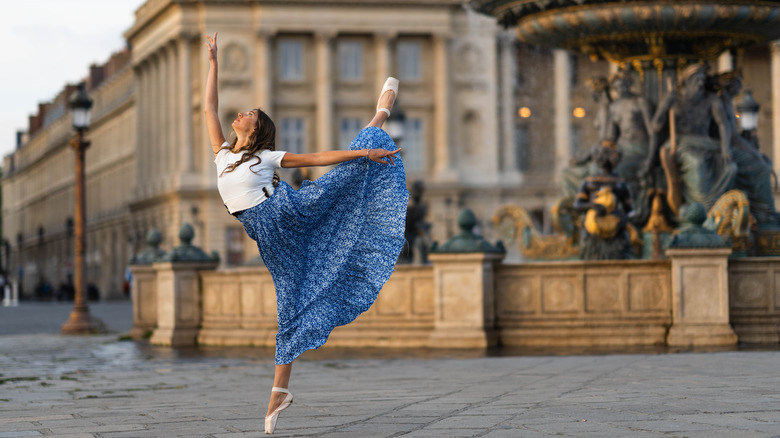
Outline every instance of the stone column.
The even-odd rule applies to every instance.
[[[449,103],[449,64],[448,47],[451,36],[446,34],[435,34],[433,38],[433,85],[434,107],[433,121],[434,143],[434,178],[441,182],[457,182],[457,173],[454,169],[450,154],[450,148],[449,133],[450,129],[449,116],[452,110]]]
[[[666,250],[666,255],[671,258],[672,272],[672,297],[673,301],[672,324],[667,337],[667,345],[672,346],[695,346],[736,345],[737,337],[729,323],[728,257],[732,252],[731,248],[671,248]]]
[[[145,339],[156,328],[158,316],[157,311],[157,295],[156,270],[150,265],[131,265],[131,271],[133,278],[131,293],[131,297],[133,310],[133,325],[129,334],[132,339]]]
[[[255,92],[254,100],[264,112],[273,118],[273,85],[275,74],[273,67],[276,63],[272,60],[273,54],[273,50],[272,45],[274,40],[273,38],[275,33],[267,29],[260,29],[257,34],[257,38],[255,46],[255,72],[254,76]]]
[[[156,194],[158,190],[157,188],[161,170],[159,165],[160,155],[160,145],[159,140],[161,107],[162,103],[159,97],[162,91],[161,82],[161,62],[159,53],[153,55],[151,60],[150,87],[150,94],[148,95],[149,109],[149,142],[145,145],[149,153],[149,159],[146,175],[151,184],[150,191],[148,194]]]
[[[180,130],[178,147],[180,148],[179,155],[180,164],[179,169],[182,173],[194,172],[193,137],[192,85],[191,56],[191,44],[193,36],[189,33],[181,33],[177,42],[178,67],[179,73],[177,80],[179,81],[178,103],[179,127]]]
[[[505,31],[499,35],[500,88],[499,100],[501,119],[501,147],[503,151],[501,155],[501,170],[503,174],[503,183],[508,184],[519,184],[522,180],[522,173],[518,167],[515,135],[516,105],[514,97],[514,79],[516,75],[516,60],[514,44],[516,37],[514,31]]]
[[[553,51],[554,65],[553,69],[554,123],[555,167],[555,173],[554,178],[558,180],[561,171],[568,165],[571,153],[571,137],[570,78],[571,72],[570,53],[565,50],[557,49]]]
[[[148,131],[146,128],[146,117],[148,113],[146,110],[148,81],[148,64],[145,60],[135,66],[136,92],[136,152],[135,163],[136,173],[136,188],[133,195],[137,198],[142,197],[145,189],[145,176],[143,173],[146,161],[146,136]]]
[[[771,55],[771,76],[772,116],[772,143],[773,161],[775,173],[780,174],[780,39],[770,43]]]
[[[377,93],[381,90],[384,83],[391,74],[390,69],[391,62],[390,55],[390,41],[395,38],[395,33],[383,32],[374,33],[374,36],[376,59],[375,69],[376,75],[375,82],[375,88]]]
[[[332,65],[333,52],[332,44],[335,34],[331,33],[319,33],[315,35],[316,73],[315,87],[316,101],[316,126],[317,138],[316,151],[323,151],[331,150],[333,143],[333,97],[334,79],[332,73],[333,66]]]
[[[732,71],[734,68],[734,58],[730,50],[725,50],[719,57],[717,63],[718,68],[718,72],[721,73]]]
[[[315,116],[316,138],[315,148],[316,152],[327,151],[332,149],[335,143],[333,130],[334,122],[334,115],[333,92],[335,85],[333,74],[333,41],[336,35],[332,32],[320,32],[315,35],[315,55],[316,61],[315,72],[315,80],[316,112]],[[313,180],[326,172],[327,168],[317,167],[309,168],[309,178]]]
[[[165,82],[164,99],[166,100],[164,111],[165,111],[163,163],[164,172],[167,177],[164,179],[166,185],[170,184],[178,172],[178,158],[180,154],[179,150],[182,146],[181,145],[179,133],[181,129],[179,125],[178,110],[179,104],[177,84],[181,82],[178,66],[175,40],[171,40],[165,47]]]

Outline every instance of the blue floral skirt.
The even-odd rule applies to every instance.
[[[333,328],[349,323],[371,307],[381,289],[392,273],[403,244],[408,195],[403,165],[400,158],[394,158],[395,165],[386,165],[361,158],[342,163],[315,181],[306,181],[298,191],[281,181],[272,196],[260,204],[243,212],[238,217],[250,237],[257,242],[260,253],[273,278],[277,297],[278,333],[276,337],[275,364],[288,364],[305,351],[323,346]],[[397,148],[389,135],[379,128],[366,128],[351,142],[350,150],[377,148],[392,150]]]

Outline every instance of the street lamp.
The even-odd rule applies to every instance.
[[[397,145],[402,142],[406,126],[406,118],[402,109],[396,104],[393,111],[386,121],[385,124],[386,131]]]
[[[760,105],[756,101],[753,97],[750,89],[747,87],[743,93],[743,97],[740,103],[736,105],[736,110],[739,115],[741,135],[752,143],[757,146],[757,140],[755,137],[755,132],[757,128]]]
[[[93,102],[87,94],[85,82],[81,82],[69,101],[73,128],[77,131],[77,135],[71,140],[70,145],[75,151],[75,202],[74,223],[75,239],[74,246],[75,250],[74,259],[74,306],[69,318],[61,328],[62,334],[87,334],[101,332],[104,326],[102,322],[90,316],[86,298],[85,257],[86,238],[85,227],[86,218],[85,177],[84,163],[85,151],[91,142],[84,140],[84,133],[89,129],[90,121],[90,112]]]

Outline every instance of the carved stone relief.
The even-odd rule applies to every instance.
[[[227,73],[244,73],[248,68],[249,60],[247,48],[237,43],[229,43],[224,49],[223,61],[224,67],[224,71]]]

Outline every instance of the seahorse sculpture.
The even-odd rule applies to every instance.
[[[750,213],[750,205],[746,196],[742,191],[736,190],[730,190],[723,194],[716,202],[710,210],[703,226],[718,233],[722,237],[727,238],[731,238],[734,250],[736,252],[747,251],[749,244],[750,234],[751,228],[755,227],[756,221]]]
[[[593,203],[601,205],[605,208],[606,214],[600,217],[597,211],[593,209],[588,210],[585,217],[584,226],[588,233],[599,236],[605,239],[611,239],[617,234],[621,220],[618,216],[612,214],[616,207],[617,201],[615,196],[610,186],[604,186],[595,193]]]
[[[571,199],[567,208],[566,203],[567,197],[557,203],[552,209],[552,219],[553,227],[558,233],[551,235],[545,235],[537,230],[530,215],[524,208],[516,205],[502,205],[493,215],[492,222],[497,229],[507,231],[504,237],[508,244],[517,239],[521,253],[528,260],[557,260],[577,258],[579,253],[578,244],[578,238],[579,230],[577,226],[578,221],[571,217]]]

